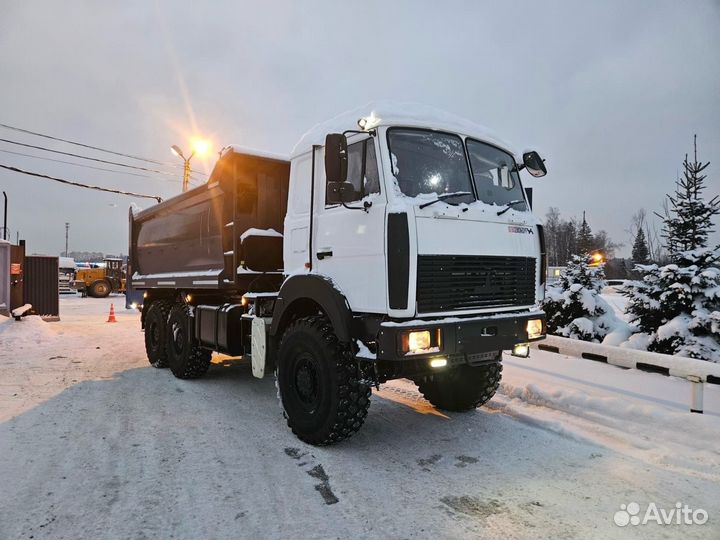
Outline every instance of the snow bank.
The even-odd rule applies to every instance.
[[[4,350],[15,350],[35,347],[40,344],[46,343],[56,339],[57,335],[52,324],[43,321],[41,317],[36,315],[24,317],[20,322],[8,317],[0,317],[0,341]]]
[[[502,382],[498,392],[488,407],[572,439],[591,442],[667,469],[714,481],[720,480],[718,469],[720,462],[717,452],[706,442],[716,439],[720,422],[717,417],[679,412],[666,407],[586,389],[571,388],[559,383],[523,383],[520,379],[517,384]],[[621,377],[623,372],[616,370]]]

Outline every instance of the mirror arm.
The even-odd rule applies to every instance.
[[[369,212],[369,208],[373,206],[371,201],[364,201],[362,207],[352,207],[348,206],[344,201],[342,204],[344,208],[352,210],[361,210],[366,212],[367,213]]]
[[[376,136],[376,129],[372,129],[367,131],[355,130],[347,130],[342,133],[344,135],[349,134],[347,133],[354,134],[367,134],[373,137]]]

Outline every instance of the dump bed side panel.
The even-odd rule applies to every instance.
[[[189,196],[167,201],[170,205],[143,219],[136,220],[135,227],[134,265],[135,271],[142,275],[162,273],[223,270],[222,236],[223,218],[223,193],[219,186],[209,189],[206,185],[184,194]]]
[[[237,283],[236,270],[242,258],[240,236],[249,229],[273,229],[282,234],[284,217],[286,211],[289,175],[289,163],[281,161],[229,152],[219,160],[207,184],[172,198],[146,210],[130,216],[130,255],[133,262],[133,272],[140,276],[185,277],[211,276],[218,280],[218,285]]]

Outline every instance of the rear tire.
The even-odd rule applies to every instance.
[[[111,290],[111,286],[107,281],[103,280],[99,280],[91,284],[89,291],[90,296],[97,298],[104,298],[110,295]]]
[[[474,367],[466,364],[433,375],[418,382],[419,389],[425,398],[437,408],[449,411],[460,412],[472,410],[488,402],[495,395],[501,379],[502,365],[499,361],[494,363]]]
[[[167,342],[168,364],[174,376],[181,379],[197,379],[206,373],[211,363],[212,351],[201,348],[192,337],[191,326],[192,318],[187,304],[175,303],[170,311],[167,326]]]
[[[354,362],[348,346],[339,343],[331,325],[325,317],[314,316],[299,319],[292,323],[284,333],[279,349],[277,379],[280,399],[290,428],[299,439],[314,445],[326,445],[338,442],[349,437],[359,430],[365,420],[370,404],[370,387],[359,383],[357,366]]]
[[[159,300],[153,302],[149,307],[145,316],[145,321],[144,325],[146,354],[151,365],[156,368],[164,368],[168,366],[167,361],[167,329],[168,317],[171,305],[167,300]]]

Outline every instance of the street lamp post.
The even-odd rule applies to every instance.
[[[189,179],[191,170],[190,167],[190,160],[195,154],[195,150],[186,159],[181,149],[176,145],[172,145],[171,150],[173,154],[179,157],[183,160],[184,164],[183,173],[182,192],[187,192],[189,185]]]
[[[173,154],[181,158],[184,161],[182,192],[186,192],[188,190],[191,170],[190,165],[190,160],[197,154],[202,158],[209,151],[211,144],[208,140],[200,139],[195,139],[192,143],[192,153],[186,158],[178,145],[171,145],[171,150]]]

